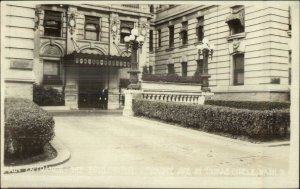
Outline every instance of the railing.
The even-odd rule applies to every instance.
[[[201,93],[182,93],[164,92],[143,92],[141,98],[147,100],[159,100],[169,102],[180,102],[185,103],[200,104],[204,104],[205,96],[207,94]]]

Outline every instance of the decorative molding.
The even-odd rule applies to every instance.
[[[57,57],[63,57],[64,55],[64,48],[60,45],[62,44],[57,43],[53,38],[52,40],[50,40],[44,43],[40,46],[40,56],[44,56]]]
[[[72,36],[75,32],[76,26],[76,15],[73,11],[73,13],[68,14],[69,19],[68,17],[68,24],[70,33]]]
[[[79,52],[84,53],[90,54],[94,54],[107,55],[107,51],[104,49],[100,47],[94,45],[92,48],[90,43],[89,45],[85,45],[79,49]]]
[[[114,40],[115,40],[119,32],[119,30],[120,20],[116,17],[112,19],[111,24],[111,32],[113,39]]]
[[[147,22],[143,22],[138,25],[140,25],[139,29],[140,27],[140,34],[146,38],[147,37],[148,29],[149,31],[149,26]]]

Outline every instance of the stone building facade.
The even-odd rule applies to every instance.
[[[156,74],[164,74],[172,71],[179,75],[186,75],[191,76],[195,73],[197,66],[201,66],[202,57],[198,55],[198,49],[195,47],[201,43],[204,36],[215,46],[212,59],[208,61],[209,84],[215,99],[236,100],[267,101],[285,101],[289,99],[289,94],[291,59],[291,49],[290,45],[291,37],[291,17],[290,10],[288,5],[284,6],[273,5],[269,6],[241,5],[230,6],[204,5],[193,5],[163,6],[155,5],[152,10],[156,12],[155,17],[151,22],[150,34],[152,34],[152,44],[150,45],[149,64]]]
[[[93,97],[87,97],[85,93],[97,93],[103,89],[108,88],[108,109],[116,109],[120,107],[120,91],[122,79],[129,79],[126,63],[129,53],[124,42],[124,37],[130,34],[131,29],[138,28],[139,34],[145,36],[145,42],[139,53],[139,65],[141,72],[144,65],[154,74],[175,73],[184,76],[191,76],[199,69],[203,69],[202,56],[198,53],[197,45],[201,44],[204,37],[216,46],[213,55],[208,63],[209,85],[216,99],[267,101],[284,101],[289,100],[289,95],[291,59],[291,17],[289,6],[260,6],[250,5],[242,6],[181,4],[181,5],[114,4],[110,5],[104,4],[34,4],[19,2],[6,2],[2,4],[1,13],[4,17],[2,27],[4,34],[4,45],[2,71],[5,82],[5,95],[32,99],[32,84],[37,83],[47,86],[51,86],[64,93],[66,106],[74,109],[86,107],[93,107]],[[104,63],[106,59],[113,59],[109,64]]]

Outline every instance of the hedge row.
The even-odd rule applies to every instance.
[[[242,109],[238,109],[218,106],[204,105],[196,105],[180,103],[173,103],[160,101],[140,100],[133,100],[133,110],[136,116],[143,116],[158,119],[169,122],[178,123],[184,126],[200,129],[209,132],[221,132],[231,134],[237,136],[246,136],[250,138],[262,140],[262,141],[272,139],[276,137],[289,137],[289,132],[290,116],[288,110],[274,110],[262,111]]]
[[[16,157],[24,157],[31,156],[35,154],[41,153],[45,144],[51,140],[54,136],[54,122],[53,118],[49,113],[42,109],[31,101],[26,99],[11,98],[7,98],[5,101],[5,144],[4,142],[5,150],[5,158]]]
[[[165,82],[169,82],[184,83],[193,83],[200,84],[202,83],[202,79],[201,77],[193,76],[180,76],[176,74],[143,74],[142,76],[142,80],[145,81]]]
[[[64,106],[65,102],[64,99],[64,95],[57,90],[51,87],[45,87],[41,85],[34,84],[33,87],[33,101],[37,104],[41,106]]]
[[[230,107],[242,109],[257,110],[265,110],[282,109],[286,109],[290,108],[290,103],[288,102],[277,102],[259,101],[234,101],[216,100],[206,100],[205,103],[207,105],[212,105]]]

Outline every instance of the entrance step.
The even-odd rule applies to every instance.
[[[55,109],[57,110],[46,110],[54,116],[89,116],[106,115],[122,115],[123,109],[111,110],[92,109],[87,109],[69,110],[59,110]]]

